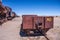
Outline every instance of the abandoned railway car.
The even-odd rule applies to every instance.
[[[53,28],[53,16],[43,16],[31,15],[23,15],[22,17],[22,21],[20,33],[21,36],[37,36],[42,35],[47,32],[50,28]]]
[[[1,25],[8,20],[11,20],[17,16],[15,12],[13,12],[11,8],[7,6],[4,6],[0,0],[0,25]]]

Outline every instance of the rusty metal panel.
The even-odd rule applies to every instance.
[[[34,29],[36,29],[35,24],[39,22],[42,24],[40,25],[43,30],[44,26],[44,17],[42,16],[36,16],[34,19]],[[39,27],[38,26],[38,28],[39,28]]]
[[[43,16],[31,15],[24,15],[22,16],[23,20],[23,29],[36,29],[35,25],[36,26],[35,24],[39,22],[42,24],[40,25],[42,29],[44,29],[48,28],[48,29],[53,27],[53,17],[51,16]],[[38,26],[38,28],[39,28],[39,27]]]
[[[33,19],[34,25],[33,23],[34,27],[32,28],[36,29],[35,25],[37,20],[38,16],[35,16]]]
[[[37,16],[35,15],[23,15],[23,29],[33,29],[34,25],[32,24],[34,24],[33,20],[34,16]]]
[[[32,17],[31,17],[28,16],[24,18],[23,23],[23,29],[32,29]]]
[[[41,28],[44,29],[44,16],[39,16],[38,19],[38,21],[39,19],[41,24],[42,22]]]
[[[45,28],[53,28],[53,16],[48,16],[46,17],[45,18]]]

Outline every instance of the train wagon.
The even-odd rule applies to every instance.
[[[50,29],[53,28],[53,16],[43,16],[31,15],[23,15],[22,17],[22,21],[20,33],[21,36],[41,36],[45,33]]]

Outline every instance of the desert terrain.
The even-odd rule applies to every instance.
[[[33,37],[21,37],[19,34],[21,26],[22,21],[22,17],[20,16],[21,17],[17,17],[10,21],[3,23],[5,24],[0,25],[0,40],[45,40],[47,39],[43,36]],[[60,17],[54,17],[54,27],[51,29],[46,33],[48,38],[50,39],[48,40],[60,40]]]

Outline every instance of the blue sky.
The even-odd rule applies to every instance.
[[[42,15],[47,16],[45,15],[56,16],[60,16],[60,1],[58,0],[2,0],[3,4],[6,6],[7,6],[11,7],[14,12],[16,12],[16,14],[21,15],[25,15],[23,14],[27,15],[25,14],[29,15],[27,14],[33,15],[31,14],[36,15]]]

